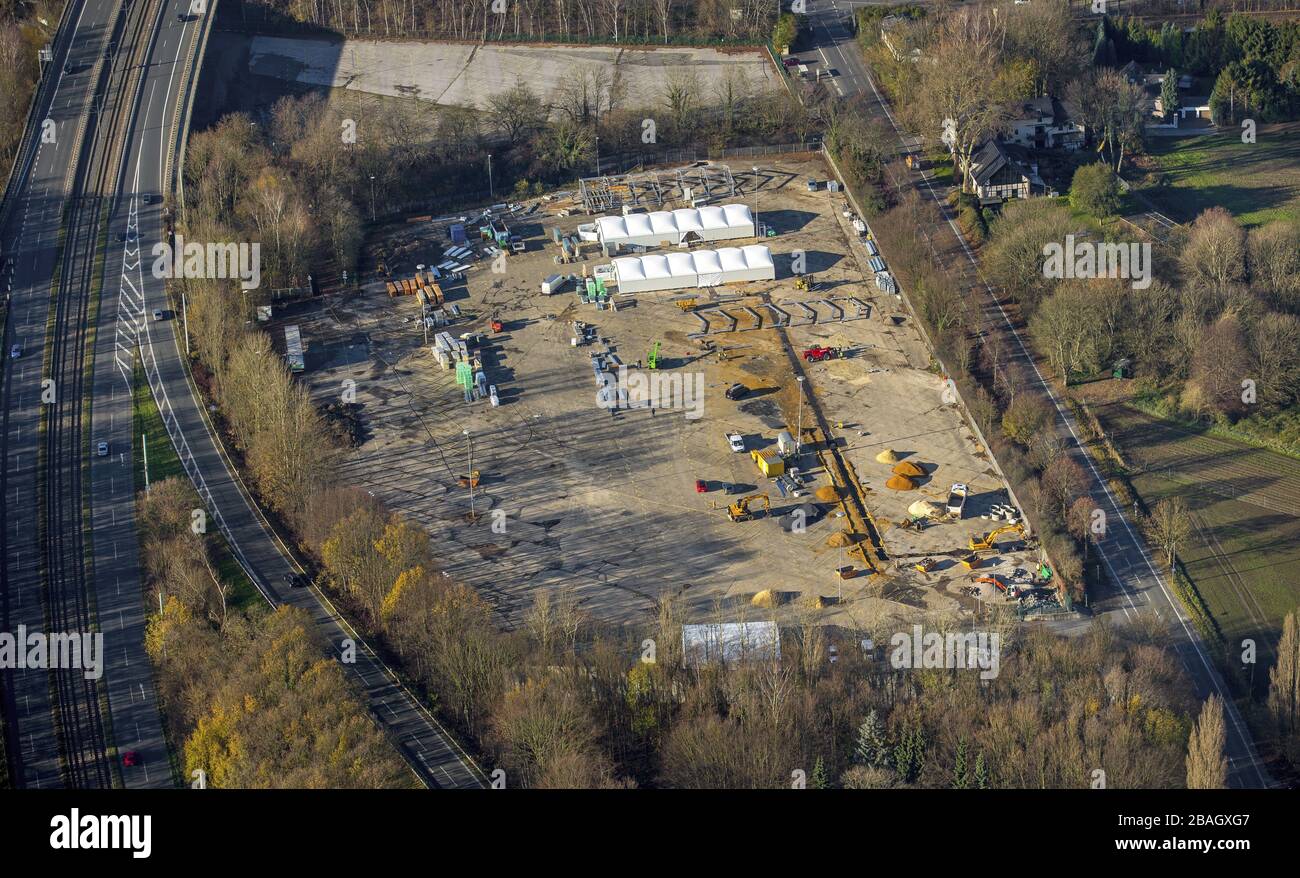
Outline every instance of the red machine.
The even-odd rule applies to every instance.
[[[839,350],[834,348],[818,346],[803,350],[802,355],[805,361],[810,362],[818,362],[838,358],[839,354]]]

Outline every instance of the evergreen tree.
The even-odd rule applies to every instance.
[[[1171,68],[1166,73],[1161,90],[1161,99],[1164,118],[1167,120],[1177,115],[1181,105],[1179,99],[1176,72]]]
[[[989,789],[989,780],[987,766],[983,753],[981,750],[976,756],[974,768],[974,775],[975,789]]]
[[[1190,735],[1186,760],[1187,784],[1188,789],[1227,789],[1227,762],[1225,754],[1226,733],[1223,704],[1217,695],[1212,695],[1205,703],[1199,718]]]
[[[857,763],[871,767],[879,768],[888,764],[890,756],[890,748],[881,722],[875,710],[871,709],[858,730],[854,758]]]
[[[967,745],[964,738],[958,742],[955,759],[953,788],[958,789],[965,789],[969,786]]]
[[[811,778],[811,785],[813,789],[829,789],[830,785],[822,757],[818,756],[816,760]]]

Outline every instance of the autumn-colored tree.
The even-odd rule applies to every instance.
[[[1204,704],[1200,716],[1189,737],[1186,761],[1186,783],[1188,789],[1226,789],[1228,766],[1225,753],[1226,733],[1223,701],[1213,693]]]

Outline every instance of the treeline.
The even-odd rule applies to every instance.
[[[992,280],[1014,298],[1028,322],[1034,344],[1064,381],[1104,374],[1120,358],[1130,359],[1138,377],[1157,393],[1165,413],[1226,424],[1283,446],[1300,447],[1300,281],[1300,221],[1281,220],[1247,231],[1222,207],[1204,211],[1193,224],[1152,247],[1152,284],[1137,290],[1129,279],[1055,280],[1043,277],[1044,246],[1080,231],[1066,204],[1045,200],[1009,202],[991,225],[989,242],[982,254]]]
[[[31,2],[16,0],[0,0],[0,180],[6,180],[23,136],[29,108],[39,77],[38,51],[53,41],[63,4],[60,0],[38,0]]]
[[[1100,21],[1094,49],[1094,61],[1099,64],[1121,65],[1130,60],[1215,79],[1209,102],[1216,124],[1233,124],[1247,117],[1269,122],[1300,116],[1300,21],[1275,22],[1241,14],[1224,15],[1216,10],[1211,12],[1190,31],[1168,22],[1157,28],[1133,18]]]
[[[671,599],[662,599],[656,623],[640,631],[610,630],[589,621],[569,591],[539,592],[519,631],[500,632],[479,595],[439,574],[424,530],[388,512],[358,491],[351,500],[336,498],[319,552],[324,580],[352,606],[368,631],[402,658],[402,665],[433,695],[462,733],[476,741],[489,766],[505,768],[508,786],[579,787],[788,788],[794,771],[803,771],[811,787],[1087,787],[1092,767],[1105,765],[1112,785],[1157,787],[1176,784],[1189,726],[1176,658],[1157,645],[1128,641],[1100,626],[1077,644],[1037,632],[1017,642],[1013,620],[992,624],[1004,636],[1001,673],[986,686],[971,670],[899,671],[859,649],[864,636],[887,642],[889,630],[834,633],[808,619],[784,629],[781,664],[683,667],[680,622]],[[839,662],[828,661],[831,643],[837,644]],[[649,640],[654,661],[642,661]]]
[[[353,35],[486,41],[497,40],[646,44],[761,43],[765,41],[778,15],[778,0],[694,0],[688,4],[671,0],[505,0],[462,3],[451,0],[349,0],[334,4],[303,0],[244,0],[239,14],[244,25],[263,28],[305,26]]]
[[[285,606],[275,611],[231,612],[231,581],[217,569],[215,537],[194,530],[192,511],[201,506],[189,483],[174,477],[154,483],[138,502],[146,582],[163,608],[149,617],[146,639],[171,739],[178,743],[186,783],[202,770],[207,786],[222,788],[370,788],[414,785],[410,773],[374,723],[338,661],[328,657],[328,646],[320,642],[306,613]]]

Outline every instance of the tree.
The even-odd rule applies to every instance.
[[[818,756],[815,761],[813,771],[808,783],[812,789],[830,789],[830,784],[822,757]]]
[[[1251,289],[1274,308],[1300,315],[1300,220],[1279,220],[1250,230],[1247,245]]]
[[[1246,273],[1246,234],[1231,214],[1221,206],[1202,211],[1192,224],[1187,241],[1180,254],[1180,263],[1184,277],[1190,283],[1222,297],[1235,285],[1244,281]]]
[[[917,103],[926,125],[936,139],[942,133],[953,154],[955,171],[962,177],[962,191],[970,190],[969,167],[972,156],[981,142],[1010,118],[1013,106],[1032,92],[1032,65],[1008,61],[1003,55],[1004,28],[992,11],[982,7],[962,7],[944,18],[933,52],[943,63],[921,64],[916,81]]]
[[[1069,455],[1060,455],[1046,467],[1042,474],[1041,481],[1043,491],[1056,505],[1059,514],[1063,519],[1071,502],[1087,489],[1089,483],[1086,471]]]
[[[968,746],[966,741],[964,737],[958,741],[955,757],[953,775],[953,789],[965,789],[969,787],[970,783],[968,759]]]
[[[798,35],[798,21],[793,13],[784,13],[778,17],[772,33],[772,42],[778,52],[787,52],[794,44]]]
[[[1104,219],[1114,215],[1118,212],[1121,202],[1121,195],[1117,176],[1109,166],[1101,161],[1078,167],[1073,177],[1069,194],[1070,205],[1076,209]]]
[[[1020,393],[1014,398],[1002,416],[1002,430],[1009,437],[1023,445],[1028,446],[1034,437],[1048,425],[1052,418],[1052,411],[1047,403],[1040,395],[1032,393]]]
[[[1172,568],[1175,563],[1178,551],[1191,533],[1191,520],[1184,499],[1176,497],[1160,500],[1156,503],[1150,517],[1150,528],[1160,548],[1165,553],[1168,565]]]
[[[854,754],[855,761],[868,767],[879,768],[886,766],[890,760],[890,749],[883,726],[874,708],[869,712],[858,729]]]
[[[1183,392],[1183,406],[1198,416],[1210,414],[1234,417],[1245,411],[1242,383],[1251,373],[1251,355],[1247,345],[1247,337],[1238,314],[1229,312],[1224,314],[1212,324],[1201,329],[1192,354],[1189,379]]]
[[[544,126],[546,119],[546,110],[544,104],[530,86],[518,81],[513,87],[488,99],[487,117],[491,125],[505,135],[510,145],[514,146]]]
[[[1203,706],[1199,719],[1193,728],[1189,737],[1186,761],[1186,781],[1188,789],[1225,789],[1227,785],[1227,760],[1225,754],[1226,734],[1223,701],[1213,693]]]
[[[1292,610],[1284,618],[1281,635],[1276,648],[1277,662],[1270,671],[1267,707],[1276,729],[1283,752],[1293,764],[1300,760],[1300,626],[1297,622],[1297,612]]]
[[[1071,82],[1066,93],[1077,110],[1079,118],[1093,133],[1098,141],[1098,150],[1107,154],[1116,172],[1121,172],[1125,155],[1141,147],[1145,117],[1143,91],[1116,70],[1104,69],[1089,76],[1081,77]]]
[[[1161,105],[1164,118],[1167,120],[1177,115],[1181,106],[1178,93],[1177,74],[1173,69],[1168,69],[1161,85]]]

